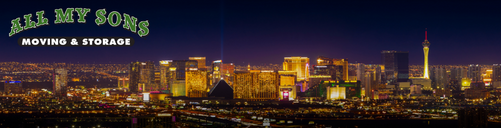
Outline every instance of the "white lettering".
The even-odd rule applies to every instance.
[[[33,39],[32,40],[32,44],[34,45],[38,45],[39,44],[39,40],[35,38]]]
[[[124,44],[124,40],[121,38],[120,37],[117,41],[118,45],[123,45]]]
[[[22,45],[31,45],[30,39],[28,38],[23,38],[22,41]]]
[[[130,38],[126,38],[126,42],[125,43],[126,45],[130,45]]]
[[[101,45],[102,42],[100,38],[96,38],[94,41],[94,44],[97,45]]]

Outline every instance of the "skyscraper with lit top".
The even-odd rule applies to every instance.
[[[198,63],[198,69],[201,69],[206,68],[206,64],[205,66],[206,62],[206,57],[189,57],[189,60],[196,60]]]
[[[425,38],[424,42],[422,42],[424,54],[424,77],[425,79],[429,79],[429,71],[428,67],[429,69],[428,62],[428,56],[430,43],[429,42],[427,39],[427,29],[425,32]]]
[[[296,73],[297,80],[298,82],[302,82],[303,84],[299,85],[301,86],[301,91],[303,92],[307,90],[307,86],[308,87],[306,82],[309,81],[309,74],[310,76],[309,69],[309,59],[308,57],[294,56],[292,57],[284,57],[283,68],[284,71],[296,71],[297,75]]]
[[[283,69],[286,71],[296,71],[297,73],[297,77],[298,81],[308,80],[309,76],[309,58],[307,57],[293,56],[295,57],[286,57],[284,58]]]

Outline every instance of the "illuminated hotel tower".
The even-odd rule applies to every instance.
[[[429,73],[428,58],[429,47],[430,45],[429,41],[427,39],[427,29],[425,32],[425,38],[424,42],[422,42],[424,54],[424,77],[425,79],[429,79]]]
[[[297,56],[293,57],[286,57],[284,58],[283,67],[284,71],[296,71],[297,73],[297,80],[300,81],[308,81],[309,79],[309,58],[307,57],[302,57]]]
[[[206,63],[206,57],[189,57],[189,60],[196,60],[198,63],[198,69],[202,69],[207,67],[205,67],[206,65],[205,66]]]

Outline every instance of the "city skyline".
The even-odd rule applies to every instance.
[[[423,64],[424,59],[421,48],[424,28],[428,28],[429,41],[433,43],[433,50],[429,51],[429,65],[470,64],[492,64],[501,62],[498,58],[493,58],[489,55],[501,54],[496,48],[501,47],[499,35],[501,26],[497,25],[501,18],[495,16],[494,9],[495,3],[466,3],[458,2],[448,6],[441,6],[449,3],[436,2],[432,4],[421,2],[394,3],[366,2],[359,3],[351,2],[344,3],[323,1],[319,2],[281,1],[264,2],[248,1],[214,1],[192,2],[170,1],[165,3],[145,2],[149,5],[138,3],[137,7],[130,9],[115,5],[110,2],[103,2],[98,6],[93,4],[85,3],[79,6],[95,10],[105,8],[110,11],[117,11],[130,14],[150,21],[150,35],[142,38],[121,28],[115,28],[108,25],[98,26],[90,24],[53,24],[53,19],[49,19],[49,25],[20,33],[9,38],[6,31],[4,36],[0,37],[3,47],[9,47],[0,52],[4,55],[3,61],[31,62],[114,63],[127,63],[134,61],[182,60],[192,56],[206,56],[208,60],[220,60],[224,51],[223,62],[232,62],[239,65],[246,64],[281,63],[283,56],[303,56],[311,58],[322,56],[333,58],[349,58],[350,62],[373,63],[381,63],[378,53],[384,50],[409,51],[409,64]],[[19,37],[30,36],[97,36],[129,36],[135,38],[136,42],[133,47],[19,47],[16,42]],[[5,31],[10,30],[11,24],[6,22],[21,16],[41,10],[46,10],[46,16],[53,15],[52,9],[61,8],[67,3],[62,2],[47,5],[42,8],[35,8],[31,5],[16,8],[22,11],[8,12],[14,7],[4,7],[1,12],[4,23],[0,27]],[[87,19],[95,19],[95,15],[88,14]],[[223,37],[224,50],[221,50],[221,37]],[[155,8],[166,8],[165,11],[156,11]],[[469,5],[481,5],[482,8]],[[160,13],[166,15],[157,17]]]
[[[6,2],[0,5],[0,28],[6,34],[0,37],[0,56],[0,127],[75,128],[103,128],[238,127],[335,127],[356,128],[375,127],[398,128],[404,126],[411,128],[437,128],[458,127],[501,128],[501,57],[501,42],[501,19],[498,15],[500,2],[447,2],[401,1],[389,2],[367,1],[244,0],[234,1],[230,0],[102,1],[67,1],[42,2],[38,1]]]

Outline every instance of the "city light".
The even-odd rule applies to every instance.
[[[224,1],[176,2],[166,3],[146,1],[128,2],[130,13],[118,13],[117,9],[123,8],[119,2],[103,2],[83,8],[72,4],[56,2],[4,1],[5,14],[2,24],[11,25],[9,36],[1,36],[3,61],[0,67],[0,127],[18,128],[27,127],[47,128],[174,127],[184,128],[195,127],[344,127],[348,128],[377,127],[393,128],[406,127],[430,127],[434,128],[457,127],[501,127],[501,64],[490,64],[499,61],[499,29],[498,3],[488,2],[406,2],[392,2],[374,1],[369,3],[346,1],[299,2],[285,1]],[[138,41],[127,47],[119,48],[96,46],[82,48],[81,43],[104,44],[105,38],[114,39],[125,38]],[[135,37],[114,31],[123,28],[141,36]],[[14,6],[20,3],[35,3],[43,9],[32,6]],[[85,24],[108,24],[113,27],[89,27]],[[56,44],[66,43],[68,47],[53,45],[42,47],[38,44]],[[45,9],[50,5],[59,7],[53,10]],[[426,27],[430,28],[430,43]],[[59,26],[65,29],[50,29],[55,26]],[[33,14],[25,10],[39,10]],[[434,49],[430,51],[430,45],[434,41]],[[421,39],[424,28],[425,40]]]

